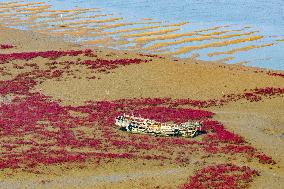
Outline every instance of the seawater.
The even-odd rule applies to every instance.
[[[102,0],[51,0],[46,2],[53,5],[53,9],[91,8],[101,8],[103,12],[114,14],[117,17],[123,17],[124,21],[136,21],[143,18],[151,18],[155,21],[159,21],[171,23],[186,21],[190,23],[175,33],[191,31],[198,29],[224,25],[230,25],[230,29],[234,28],[237,29],[246,26],[251,26],[250,31],[257,30],[259,31],[258,35],[264,36],[264,38],[258,41],[246,42],[245,45],[259,45],[272,42],[278,40],[284,39],[284,0],[278,0],[269,1],[265,0],[178,0]],[[272,46],[239,52],[232,55],[234,59],[226,62],[232,63],[248,61],[248,66],[253,66],[278,70],[284,70],[284,42],[278,42]],[[228,50],[232,48],[240,48],[245,44],[235,44],[223,47],[215,47],[197,50],[192,52],[183,54],[178,56],[185,58],[189,56],[193,53],[200,53],[199,59],[206,60],[216,60],[225,58],[229,55],[224,55],[208,57],[207,53],[212,52]],[[173,45],[169,50],[174,50],[187,44]],[[202,44],[205,42],[194,42],[189,45],[197,45]],[[213,41],[223,41],[217,39]],[[35,0],[30,0],[29,3]]]

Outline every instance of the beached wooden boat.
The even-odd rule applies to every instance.
[[[154,120],[146,119],[141,117],[137,117],[133,115],[125,115],[125,114],[115,118],[115,125],[119,127],[122,130],[132,133],[146,134],[150,134],[158,136],[177,136],[190,137],[194,137],[200,133],[201,129],[201,122],[193,122],[189,121],[184,123],[179,124],[169,123],[161,123]]]

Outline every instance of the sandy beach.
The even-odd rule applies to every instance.
[[[175,57],[170,53],[154,55],[134,50],[116,50],[106,47],[88,46],[63,40],[62,36],[35,30],[20,30],[0,25],[0,172],[0,188],[197,188],[196,183],[201,188],[220,188],[222,182],[233,188],[283,188],[284,184],[284,72],[236,64],[232,65],[219,61],[202,61],[193,56],[183,59]],[[167,137],[133,134],[121,131],[114,125],[114,117],[126,112],[134,113],[155,119],[177,122],[188,119],[204,121],[204,133],[193,138]],[[165,34],[166,38],[177,37],[173,35],[166,35],[167,30],[161,30],[156,37],[148,37],[152,33],[137,34],[137,41],[148,41],[157,39]],[[49,8],[45,7],[22,10],[23,11],[40,11]],[[189,50],[195,48],[203,48],[203,46],[191,46],[180,50]],[[190,40],[206,40],[209,36],[204,36]],[[223,45],[220,43],[209,43],[209,45]],[[243,40],[255,40],[245,36]],[[241,39],[236,39],[230,43],[237,43]],[[78,31],[77,36],[84,35]],[[168,45],[163,42],[157,45]],[[173,25],[177,27],[185,23]],[[105,43],[113,42],[106,39]],[[248,48],[258,48],[256,45]]]

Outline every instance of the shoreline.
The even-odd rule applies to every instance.
[[[68,10],[54,10],[51,8],[57,8],[56,5],[52,6],[47,3],[38,2],[26,3],[27,4],[3,2],[1,5],[2,10],[0,14],[2,17],[0,21],[4,24],[18,28],[24,28],[46,34],[68,39],[79,44],[88,44],[90,48],[99,46],[108,48],[123,49],[134,51],[147,52],[155,54],[167,55],[176,55],[180,57],[186,57],[200,55],[198,58],[204,60],[214,60],[227,63],[255,65],[262,67],[274,68],[274,70],[282,70],[282,58],[278,54],[274,52],[272,57],[267,57],[269,53],[264,54],[259,52],[270,50],[278,52],[282,45],[280,36],[268,36],[257,29],[246,25],[224,25],[220,24],[199,26],[193,23],[184,22],[183,20],[177,20],[180,22],[168,22],[165,20],[144,19],[140,20],[138,19],[131,20],[118,14],[114,14],[105,10],[98,8],[75,8]],[[12,6],[16,6],[15,10],[10,9]],[[259,55],[256,59],[255,54]],[[246,55],[244,58],[243,53]]]
[[[29,30],[23,30],[4,26],[0,24],[0,27],[2,35],[0,39],[2,44],[10,43],[12,42],[18,48],[8,49],[0,53],[3,54],[11,52],[23,52],[47,50],[53,50],[65,48],[76,49],[87,49],[90,47],[71,42],[73,41],[64,40],[60,37],[54,36],[47,34],[38,33],[37,31]],[[193,62],[213,64],[225,67],[229,67],[243,69],[247,69],[252,70],[258,72],[270,72],[280,73],[280,74],[284,72],[283,70],[278,70],[266,68],[257,67],[253,66],[248,66],[241,64],[231,64],[225,63],[222,60],[218,61],[211,61],[199,60],[198,56],[192,55],[192,57],[184,58],[175,57],[171,55],[156,55],[165,58],[172,61],[181,61],[188,62],[193,61]],[[141,54],[152,56],[157,56],[154,54],[150,54],[144,53],[138,50],[120,50],[104,47],[94,47],[89,48],[94,49],[98,51],[103,51],[113,53],[123,54],[127,54],[135,56]],[[23,44],[28,43],[27,39],[33,40],[32,44],[25,47]],[[56,46],[51,48],[52,42],[56,42]],[[44,38],[46,40],[40,40],[40,38]]]

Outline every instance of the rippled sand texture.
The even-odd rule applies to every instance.
[[[236,26],[228,25],[222,25],[211,27],[206,27],[196,30],[193,29],[189,30],[184,28],[191,25],[187,21],[175,23],[171,23],[156,21],[150,18],[146,18],[130,22],[125,18],[105,12],[98,8],[79,8],[67,10],[53,10],[51,5],[44,2],[34,2],[12,1],[8,2],[0,3],[0,22],[9,26],[13,26],[36,30],[41,33],[65,37],[65,38],[83,45],[92,46],[94,45],[119,49],[124,49],[142,51],[149,53],[157,53],[188,57],[191,56],[197,56],[201,50],[206,51],[205,56],[224,62],[232,60],[237,53],[263,48],[267,48],[283,41],[283,39],[268,40],[257,31],[247,25],[236,30]],[[249,62],[245,60],[242,64]]]

